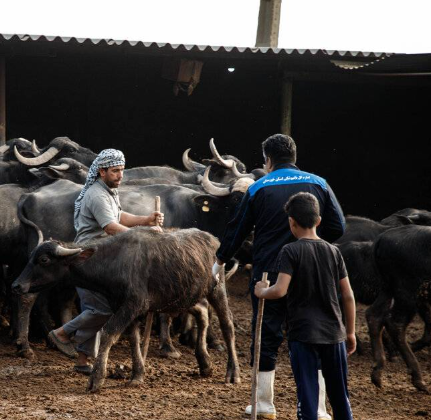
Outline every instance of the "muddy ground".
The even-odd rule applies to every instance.
[[[250,394],[249,342],[250,312],[249,298],[245,296],[247,288],[246,279],[239,277],[231,280],[229,286],[230,302],[236,324],[237,348],[242,371],[242,383],[238,385],[227,385],[223,384],[227,354],[210,350],[214,366],[214,375],[209,378],[200,378],[192,349],[181,346],[176,339],[175,342],[183,356],[178,360],[166,360],[159,357],[157,337],[153,336],[151,340],[145,383],[139,388],[126,388],[127,379],[108,379],[101,393],[93,395],[85,392],[87,378],[73,371],[73,362],[57,351],[49,348],[42,342],[33,344],[37,359],[32,362],[16,357],[15,350],[4,331],[0,339],[0,419],[58,420],[151,419],[169,420],[192,419],[241,419]],[[384,388],[378,389],[371,384],[369,376],[371,365],[370,350],[364,318],[365,307],[359,305],[357,329],[365,345],[365,356],[353,355],[349,361],[349,384],[354,418],[358,420],[431,419],[431,396],[419,392],[411,385],[405,365],[400,358],[388,364],[384,374]],[[280,355],[275,387],[275,399],[279,419],[296,419],[295,390],[286,348],[283,344]],[[127,340],[122,339],[111,351],[110,368],[122,367],[126,372],[131,365]],[[417,356],[423,371],[425,383],[431,388],[431,348],[419,352]],[[418,338],[422,333],[423,324],[417,319],[408,332],[410,340]]]

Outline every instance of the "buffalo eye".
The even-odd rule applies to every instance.
[[[50,264],[50,258],[48,256],[44,255],[40,257],[39,257],[38,261],[40,265],[46,266]]]

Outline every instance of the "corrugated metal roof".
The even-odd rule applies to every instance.
[[[18,34],[0,34],[0,43],[7,42],[7,43],[24,42],[45,42],[60,43],[72,45],[116,46],[177,51],[198,52],[214,52],[249,54],[272,54],[280,56],[288,55],[309,56],[353,57],[358,58],[381,58],[391,56],[391,53],[379,52],[346,51],[315,49],[288,49],[284,48],[248,47],[219,46],[199,45],[192,45],[134,41],[122,40],[67,37],[38,35]]]

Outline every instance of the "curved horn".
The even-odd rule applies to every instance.
[[[240,178],[250,178],[254,180],[255,178],[253,174],[246,173],[242,173],[237,169],[236,162],[234,162],[232,167],[232,171],[235,176],[235,177]]]
[[[25,143],[26,143],[30,146],[31,146],[31,142],[28,140],[24,138],[19,137],[18,140],[20,140]]]
[[[23,157],[18,151],[18,150],[15,145],[14,148],[14,153],[18,161],[25,165],[30,166],[36,166],[44,164],[50,160],[60,152],[61,151],[54,147],[50,147],[47,151],[40,155],[36,157],[30,158]]]
[[[67,171],[70,167],[70,165],[66,163],[63,163],[59,165],[49,165],[48,167],[55,170],[62,171]]]
[[[182,156],[182,161],[184,166],[188,171],[193,172],[204,169],[206,165],[199,164],[201,163],[196,162],[189,158],[188,154],[191,149],[190,147],[189,149],[185,150]]]
[[[212,154],[215,159],[220,165],[225,167],[229,169],[232,169],[234,162],[232,159],[223,159],[217,150],[214,143],[214,139],[212,138],[209,143]]]
[[[225,273],[225,281],[227,281],[235,274],[238,269],[239,265],[239,261],[235,259],[233,259],[234,263],[234,265],[231,269],[230,271]]]
[[[59,245],[58,245],[55,251],[55,254],[58,256],[71,256],[79,254],[81,251],[82,253],[82,248],[71,249],[65,248]]]
[[[8,149],[9,151],[10,146],[5,144],[5,145],[0,146],[0,153],[5,153]]]
[[[216,196],[226,196],[230,194],[230,189],[227,187],[221,188],[216,186],[211,182],[209,178],[209,173],[211,168],[210,166],[206,168],[201,184],[205,191],[209,194]]]
[[[33,152],[34,152],[36,156],[38,156],[42,153],[41,152],[38,148],[36,144],[36,141],[34,140],[33,139],[31,147]]]

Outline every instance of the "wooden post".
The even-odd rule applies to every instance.
[[[280,22],[281,4],[282,0],[260,0],[260,5],[258,21],[258,26],[256,40],[256,47],[268,47],[277,48],[278,42]]]
[[[146,321],[143,341],[142,352],[143,364],[145,368],[145,364],[148,352],[149,345],[153,320],[153,312],[148,312],[146,317]],[[155,211],[160,212],[160,196],[156,196],[155,199]]]
[[[260,360],[261,340],[261,333],[263,316],[264,306],[264,299],[259,299],[258,310],[255,330],[254,343],[254,357],[253,361],[252,382],[251,403],[252,407],[251,416],[251,420],[257,420],[257,398],[258,378],[259,364]],[[262,281],[266,282],[268,288],[269,284],[267,278],[269,273],[265,272],[263,274]]]
[[[6,77],[6,73],[5,58],[2,56],[0,56],[0,146],[5,144],[6,140],[6,83],[5,81]]]
[[[281,96],[281,133],[290,136],[292,131],[292,104],[293,84],[292,80],[285,75],[283,75],[282,83]]]

